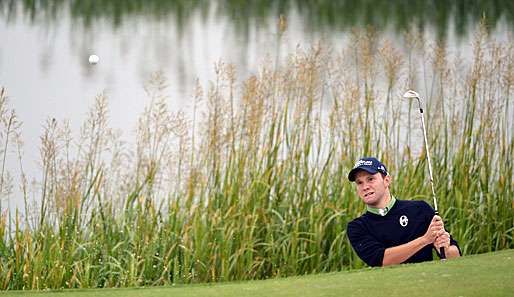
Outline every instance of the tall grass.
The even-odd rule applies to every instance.
[[[45,124],[40,146],[42,175],[33,187],[23,186],[25,197],[35,196],[34,201],[27,201],[24,213],[3,210],[0,216],[0,287],[5,290],[26,289],[140,286],[269,278],[348,269],[364,265],[353,252],[346,236],[346,223],[363,212],[364,207],[346,177],[355,160],[364,155],[375,155],[383,160],[393,175],[393,194],[402,199],[429,199],[426,164],[416,106],[399,99],[407,88],[418,89],[426,101],[429,144],[433,160],[439,205],[447,226],[466,254],[513,248],[514,147],[513,116],[514,51],[511,44],[492,41],[483,29],[476,32],[473,59],[465,62],[448,54],[443,44],[431,44],[414,32],[406,33],[406,52],[369,30],[354,30],[350,47],[337,52],[327,46],[317,45],[308,50],[298,49],[278,68],[266,63],[251,77],[239,81],[233,66],[221,63],[215,66],[217,78],[205,88],[199,86],[192,97],[192,112],[173,112],[167,104],[166,79],[157,72],[145,87],[150,102],[139,118],[133,146],[121,141],[120,133],[110,128],[108,103],[105,94],[98,95],[76,140],[68,124],[50,120]],[[2,138],[0,143],[12,146],[6,90],[1,91]],[[21,162],[22,150],[18,144],[15,150]],[[2,190],[9,183],[2,177]],[[2,192],[4,200],[11,197]]]

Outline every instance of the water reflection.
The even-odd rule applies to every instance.
[[[514,6],[510,0],[486,1],[468,1],[464,0],[450,1],[423,0],[401,1],[378,0],[370,1],[338,0],[315,1],[281,0],[249,0],[245,1],[233,0],[170,0],[92,0],[88,1],[72,0],[58,0],[50,1],[38,0],[11,1],[0,1],[0,16],[9,22],[19,17],[28,17],[33,22],[52,24],[59,23],[64,14],[70,14],[74,22],[88,27],[100,20],[107,20],[116,28],[135,16],[144,16],[157,20],[172,17],[179,32],[183,32],[185,27],[198,11],[205,18],[213,6],[218,16],[230,18],[238,31],[242,34],[248,33],[250,28],[255,23],[277,18],[282,14],[287,15],[292,11],[298,11],[306,24],[314,30],[345,30],[354,26],[370,25],[380,29],[390,26],[398,32],[404,31],[414,24],[422,28],[428,25],[434,26],[440,39],[445,37],[450,27],[449,24],[453,22],[456,35],[462,36],[468,33],[469,23],[475,23],[482,18],[487,19],[489,27],[494,29],[499,21],[504,18],[512,28],[514,20]]]

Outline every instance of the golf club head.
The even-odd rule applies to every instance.
[[[412,90],[408,90],[403,96],[405,98],[410,98],[408,99],[415,98],[419,99],[419,94],[416,92]]]

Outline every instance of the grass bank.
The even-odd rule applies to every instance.
[[[224,283],[212,285],[194,285],[174,287],[135,288],[131,289],[110,289],[70,290],[39,292],[4,292],[2,296],[16,296],[21,297],[38,296],[42,297],[63,296],[77,297],[86,296],[118,296],[137,297],[182,296],[275,296],[292,297],[303,296],[307,297],[322,296],[356,296],[360,297],[395,296],[478,296],[512,296],[514,292],[514,269],[514,249],[505,251],[464,257],[455,260],[444,262],[437,261],[425,263],[375,269],[363,269],[351,271],[257,281],[253,281],[234,283]]]

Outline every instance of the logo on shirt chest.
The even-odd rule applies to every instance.
[[[406,215],[402,215],[399,219],[399,222],[402,227],[406,227],[408,224],[408,217]]]

